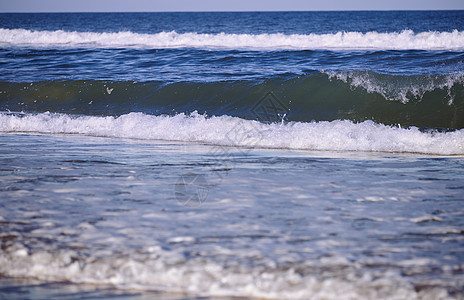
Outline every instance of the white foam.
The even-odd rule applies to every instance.
[[[194,296],[218,297],[222,296],[253,297],[271,299],[444,299],[451,299],[443,286],[415,291],[413,285],[409,283],[392,271],[375,274],[366,269],[361,275],[357,263],[351,264],[346,262],[346,259],[333,259],[326,265],[317,261],[301,263],[300,268],[306,268],[308,274],[303,275],[292,268],[281,268],[263,265],[252,268],[239,268],[227,267],[207,258],[192,258],[188,260],[181,254],[171,251],[165,251],[158,247],[151,247],[139,253],[128,252],[115,255],[82,257],[74,250],[40,251],[29,253],[23,249],[12,252],[5,250],[0,250],[0,273],[7,276],[32,278],[49,281],[66,281],[76,283],[109,284],[121,289],[130,289],[153,290],[167,292],[178,292]],[[340,269],[340,273],[327,277],[327,268]],[[325,276],[319,274],[324,272]]]
[[[39,31],[34,31],[23,29],[0,29],[0,46],[65,47],[84,47],[97,48],[101,47],[120,48],[132,47],[141,48],[213,48],[252,49],[294,49],[298,50],[309,49],[380,49],[401,50],[410,49],[433,50],[464,50],[464,31],[440,32],[433,31],[416,33],[410,30],[406,30],[399,32],[384,33],[372,32],[363,33],[359,32],[339,32],[332,34],[284,34],[280,33],[266,34],[230,34],[224,33],[210,34],[166,32],[147,34],[128,32],[107,32],[99,33],[95,32]]]
[[[380,75],[372,72],[364,71],[351,71],[349,72],[325,72],[329,77],[330,81],[336,79],[350,84],[351,88],[363,88],[369,93],[378,93],[388,100],[395,101],[400,101],[406,104],[411,98],[422,99],[425,93],[433,91],[437,89],[442,89],[446,91],[449,105],[453,104],[454,98],[452,91],[453,86],[457,83],[464,84],[464,74],[460,73],[453,74],[449,74],[445,76],[434,75],[410,76],[396,76]],[[388,81],[384,78],[388,76]]]
[[[458,130],[453,132],[431,133],[422,132],[416,128],[407,129],[382,125],[369,121],[356,123],[346,120],[339,120],[328,122],[320,122],[304,123],[296,122],[285,124],[265,124],[249,120],[226,116],[208,118],[195,112],[190,115],[179,114],[174,116],[156,116],[139,113],[131,113],[118,117],[78,116],[50,113],[15,115],[4,113],[0,115],[0,132],[34,132],[52,134],[79,134],[106,137],[164,140],[210,143],[215,145],[266,148],[314,150],[353,151],[371,151],[417,153],[448,155],[464,155],[464,130]]]

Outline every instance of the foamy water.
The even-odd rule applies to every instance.
[[[464,84],[464,76],[462,73],[450,74],[446,76],[429,75],[420,77],[418,76],[407,76],[397,77],[378,74],[374,74],[370,72],[358,72],[353,71],[349,72],[326,72],[331,80],[337,79],[349,84],[353,88],[363,88],[369,93],[377,93],[386,99],[392,101],[399,101],[403,103],[407,103],[412,99],[422,99],[426,93],[429,93],[439,89],[444,89],[447,93],[447,101],[450,106],[455,98],[452,91],[455,84]]]
[[[123,48],[127,47],[146,48],[216,48],[239,49],[265,49],[269,50],[280,49],[300,50],[323,49],[370,49],[393,50],[464,50],[464,32],[455,30],[451,32],[422,32],[416,33],[410,30],[389,33],[369,32],[365,33],[357,32],[338,32],[334,34],[283,34],[279,33],[271,34],[234,34],[222,33],[218,34],[178,33],[174,31],[145,34],[129,32],[102,33],[94,32],[69,32],[60,30],[54,31],[34,31],[22,29],[0,29],[0,46],[27,46],[48,47],[52,46],[67,47],[108,47]]]
[[[206,117],[197,113],[190,115],[180,114],[173,116],[155,116],[138,113],[131,113],[117,117],[73,116],[62,114],[43,113],[22,115],[6,114],[0,114],[0,132],[32,132],[56,134],[80,134],[93,136],[127,138],[199,142],[225,146],[289,149],[347,151],[372,151],[418,153],[450,155],[464,154],[464,130],[459,130],[452,132],[422,132],[417,128],[402,128],[383,125],[368,121],[360,123],[355,123],[345,120],[338,120],[330,122],[321,122],[303,123],[297,122],[274,124],[265,124],[255,121],[226,116],[214,117]]]
[[[79,135],[46,135],[9,133],[1,136],[2,167],[0,189],[6,202],[0,207],[1,225],[0,274],[6,276],[63,282],[109,286],[123,290],[160,291],[207,297],[236,296],[275,299],[372,299],[385,298],[408,299],[454,299],[447,291],[456,290],[463,283],[462,266],[451,245],[460,243],[462,213],[456,201],[462,194],[462,158],[378,153],[347,153],[252,149],[248,151],[234,147],[218,148],[214,146],[187,143],[91,137]],[[208,191],[200,198],[198,183],[179,180],[188,176],[203,178],[202,188]],[[178,192],[181,185],[196,202],[186,206]],[[432,253],[420,245],[428,245],[437,251]],[[440,278],[430,279],[431,274],[440,274]]]

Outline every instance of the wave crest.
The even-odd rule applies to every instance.
[[[289,35],[280,33],[268,34],[232,34],[222,33],[218,34],[180,33],[173,31],[148,34],[129,32],[69,32],[60,30],[56,31],[34,31],[23,29],[0,29],[0,46],[60,47],[121,48],[221,48],[234,49],[279,50],[287,49],[294,50],[331,49],[335,50],[350,49],[410,50],[464,50],[464,31],[440,32],[425,32],[415,33],[411,30],[405,30],[401,32],[381,33],[375,32],[339,32],[331,34],[293,34]]]
[[[78,134],[107,137],[182,141],[207,143],[216,145],[238,147],[313,150],[348,151],[363,151],[417,153],[447,155],[464,155],[464,129],[451,132],[422,132],[416,127],[406,129],[378,124],[371,121],[356,123],[346,120],[342,120],[305,123],[300,122],[264,124],[256,121],[227,116],[214,117],[208,118],[195,112],[190,115],[180,114],[172,116],[155,116],[138,113],[132,113],[116,117],[78,116],[48,113],[19,115],[15,114],[0,114],[0,132],[33,132],[53,134]]]

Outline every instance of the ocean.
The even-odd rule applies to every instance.
[[[351,12],[75,13],[0,14],[0,299],[384,299],[464,299],[464,11],[363,11]]]

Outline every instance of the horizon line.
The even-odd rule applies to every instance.
[[[464,8],[442,8],[438,9],[355,9],[327,10],[187,10],[183,11],[167,10],[153,11],[149,10],[123,11],[60,11],[0,11],[0,13],[231,13],[252,12],[256,13],[265,12],[384,12],[393,11],[397,12],[402,11],[464,11]]]

